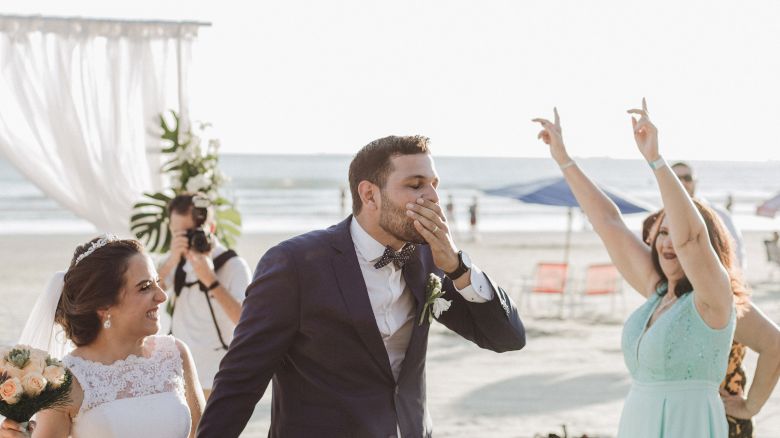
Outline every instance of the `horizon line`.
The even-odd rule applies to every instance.
[[[315,156],[338,157],[350,157],[355,154],[347,153],[321,152],[292,152],[280,153],[258,152],[226,152],[219,152],[219,156],[232,155],[276,156],[274,157],[295,156]],[[678,158],[674,157],[668,160],[670,163],[677,161],[708,162],[728,162],[759,163],[776,162],[780,163],[780,159],[735,159],[731,158],[727,159],[718,159]],[[465,155],[443,154],[433,154],[438,158],[487,158],[504,159],[508,158],[513,159],[553,159],[549,157],[537,156],[505,155]],[[571,158],[588,160],[593,159],[606,159],[620,161],[644,161],[643,158],[618,158],[600,155],[588,156],[575,156]]]

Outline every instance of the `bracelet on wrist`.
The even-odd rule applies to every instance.
[[[653,161],[648,161],[648,163],[652,170],[657,170],[667,165],[666,161],[663,157],[659,155],[659,158]]]
[[[576,165],[576,163],[572,160],[570,160],[565,163],[559,165],[559,167],[562,171],[563,170],[569,167]]]

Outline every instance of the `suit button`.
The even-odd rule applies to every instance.
[[[399,388],[397,384],[394,389],[395,395],[398,395],[399,393]]]

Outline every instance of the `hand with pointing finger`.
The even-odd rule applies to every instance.
[[[544,118],[535,118],[531,121],[542,124],[543,129],[538,133],[538,138],[540,139],[550,147],[550,153],[559,166],[569,162],[571,160],[567,152],[563,141],[561,124],[559,115],[556,108],[554,108],[554,123]]]
[[[654,124],[650,121],[647,108],[646,100],[642,98],[642,109],[632,109],[628,110],[628,114],[636,114],[640,116],[638,120],[632,116],[632,122],[635,141],[640,152],[648,162],[653,162],[659,158],[658,145],[658,131]]]

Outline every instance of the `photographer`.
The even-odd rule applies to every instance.
[[[233,251],[223,247],[213,234],[215,228],[213,207],[207,197],[201,194],[185,194],[174,197],[168,205],[169,227],[173,237],[169,256],[159,270],[162,287],[168,292],[171,302],[168,308],[172,310],[171,332],[190,347],[198,372],[200,382],[207,399],[210,394],[214,377],[232,339],[234,330],[240,316],[242,303],[250,278],[250,271],[246,262]]]

